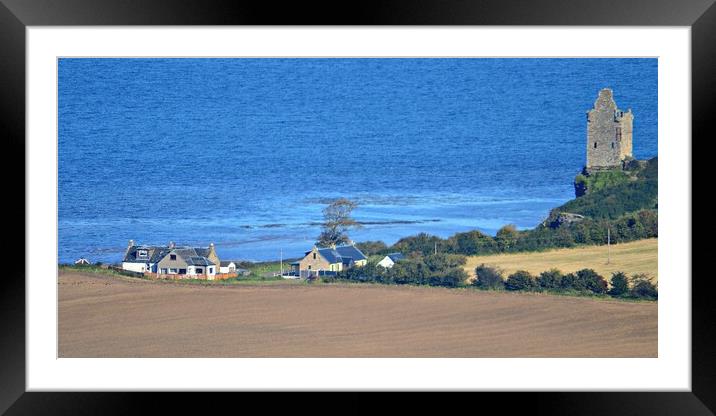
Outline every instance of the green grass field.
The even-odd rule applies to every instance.
[[[613,271],[621,271],[631,275],[635,273],[645,273],[654,278],[655,283],[658,279],[658,239],[646,239],[627,243],[611,245],[611,254],[609,263],[607,263],[608,253],[608,247],[604,245],[552,250],[543,252],[533,252],[475,256],[469,256],[465,269],[470,276],[474,276],[474,270],[477,265],[483,264],[499,267],[507,274],[520,270],[526,270],[533,274],[537,274],[555,267],[565,273],[573,272],[585,268],[591,268],[609,280]]]

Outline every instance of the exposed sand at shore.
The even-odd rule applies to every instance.
[[[161,283],[90,274],[61,272],[59,278],[59,357],[657,357],[657,302],[629,302],[537,294],[500,293],[437,288],[370,285],[341,285],[204,286]]]

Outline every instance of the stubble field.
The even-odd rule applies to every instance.
[[[531,252],[476,256],[469,256],[465,269],[470,276],[474,276],[475,267],[482,263],[502,269],[506,274],[513,273],[518,270],[525,270],[535,275],[555,267],[565,273],[575,272],[580,269],[589,268],[593,269],[609,281],[613,272],[621,271],[630,276],[636,273],[644,273],[653,278],[656,283],[658,279],[658,242],[655,238],[619,244],[615,244],[610,247],[604,246],[589,246],[551,250],[543,252]]]

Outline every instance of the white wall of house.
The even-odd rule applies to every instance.
[[[213,280],[217,272],[217,268],[214,264],[209,266],[188,266],[187,271],[187,275],[196,276],[207,276],[207,280]]]
[[[220,266],[219,268],[219,272],[222,273],[231,273],[235,272],[236,268],[236,267],[235,263],[231,262],[226,266]]]
[[[393,261],[390,257],[386,256],[381,260],[381,261],[376,264],[385,268],[392,268],[395,263]]]
[[[122,269],[130,271],[142,273],[148,271],[150,269],[146,263],[124,262],[122,264]]]

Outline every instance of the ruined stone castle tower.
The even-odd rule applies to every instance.
[[[587,155],[586,170],[592,170],[607,169],[619,167],[621,168],[624,160],[632,158],[632,133],[633,115],[630,108],[625,112],[617,108],[611,89],[605,88],[600,91],[593,108],[587,112]]]

